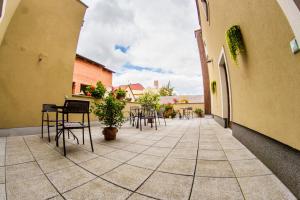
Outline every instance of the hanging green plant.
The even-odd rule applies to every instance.
[[[215,94],[216,93],[217,85],[216,81],[212,81],[211,84],[211,89],[213,94]]]
[[[243,38],[240,27],[237,25],[233,25],[226,33],[226,39],[230,52],[232,58],[237,64],[237,55],[243,52],[245,52],[245,47]]]

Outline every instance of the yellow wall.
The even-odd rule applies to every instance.
[[[64,95],[71,95],[73,68],[77,43],[86,7],[78,1],[74,0],[22,0],[19,5],[13,16],[5,34],[0,50],[0,116],[0,128],[40,126],[41,110],[42,103],[49,103],[62,104],[64,100]]]
[[[1,21],[0,22],[0,45],[1,45],[4,35],[13,15],[14,15],[15,11],[17,8],[21,0],[7,0],[6,3],[4,10],[4,15]]]
[[[269,0],[265,1],[257,0],[233,0],[229,1],[223,0],[209,0],[210,18],[210,24],[205,19],[201,2],[199,2],[204,40],[207,46],[207,51],[209,58],[214,60],[209,66],[210,81],[217,80],[217,93],[212,95],[212,113],[222,117],[221,92],[218,60],[223,45],[228,63],[229,75],[231,84],[232,106],[232,121],[264,134],[290,146],[300,150],[300,136],[299,132],[300,128],[300,92],[299,88],[300,84],[300,53],[293,55],[290,49],[289,42],[295,37],[284,14],[278,4],[276,0]],[[240,25],[245,42],[247,51],[246,56],[238,56],[239,67],[232,60],[225,39],[225,32],[233,25]]]
[[[192,107],[194,112],[196,110],[194,109],[201,108],[204,112],[204,104],[202,103],[191,103],[183,104],[185,103],[181,103],[179,104],[174,104],[173,107],[174,105],[174,110],[177,111],[178,111],[178,110],[182,112],[181,108],[183,108]]]
[[[175,110],[177,111],[178,110],[182,111],[181,108],[192,107],[195,112],[196,107],[197,108],[202,108],[200,109],[204,110],[204,104],[202,103],[192,103],[194,104],[189,103],[187,104],[175,104],[173,105]],[[68,97],[68,99],[77,100],[90,101],[90,105],[91,105],[95,102],[99,102],[103,100],[99,100],[95,99],[92,97],[76,95],[71,96],[73,97]],[[125,109],[124,107],[123,112],[125,117],[129,117],[130,107],[135,106],[140,106],[140,104],[135,102],[126,102]],[[96,121],[99,119],[93,114],[90,115],[90,120],[92,121]],[[79,121],[81,120],[80,116],[79,117],[75,117],[71,119],[79,120]],[[196,116],[195,114],[194,116]]]

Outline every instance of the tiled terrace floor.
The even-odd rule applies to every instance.
[[[108,199],[112,200],[123,199],[135,200],[158,199],[236,199],[296,199],[286,187],[273,175],[271,171],[267,168],[226,130],[222,128],[211,119],[196,119],[192,120],[169,120],[166,126],[159,126],[159,132],[149,128],[141,132],[127,124],[119,131],[116,142],[105,142],[98,126],[92,128],[95,152],[91,153],[89,141],[85,140],[85,145],[74,145],[73,139],[68,141],[67,152],[67,158],[60,155],[61,148],[56,148],[53,142],[49,145],[47,138],[41,139],[39,135],[33,136],[0,138],[0,199],[20,199],[24,200],[43,199]]]

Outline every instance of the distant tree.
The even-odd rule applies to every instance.
[[[170,80],[167,85],[168,86],[164,86],[160,88],[159,92],[160,96],[172,96],[173,94],[174,87],[171,87],[170,82]]]
[[[141,96],[138,98],[137,102],[141,104],[141,106],[145,107],[149,107],[152,108],[157,109],[159,105],[160,96],[157,94],[151,92],[147,92],[145,93]]]

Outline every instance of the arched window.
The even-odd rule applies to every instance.
[[[205,12],[206,20],[209,21],[209,12],[208,1],[206,0],[201,0],[203,8]]]

